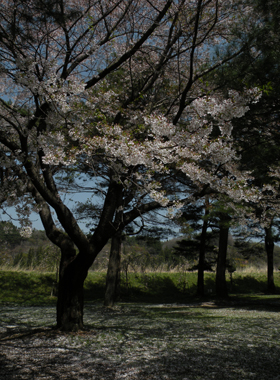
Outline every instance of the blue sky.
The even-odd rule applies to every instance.
[[[73,209],[76,201],[84,201],[90,197],[90,193],[86,193],[80,192],[80,193],[64,195],[65,199],[65,205],[71,209]],[[20,227],[20,224],[14,207],[10,207],[5,209],[7,211],[0,210],[0,220],[5,221],[11,221],[15,226]],[[44,230],[39,214],[33,212],[30,217],[30,220],[32,224],[32,227],[38,230]],[[85,223],[80,223],[80,227],[86,232]]]

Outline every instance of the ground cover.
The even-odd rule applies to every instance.
[[[280,379],[280,364],[279,360],[280,348],[279,336],[280,308],[279,297],[266,297],[265,302],[259,299],[238,301],[234,300],[229,303],[218,304],[212,301],[203,303],[183,304],[120,304],[113,309],[104,309],[100,303],[89,303],[85,311],[86,332],[67,334],[55,331],[50,328],[55,318],[55,311],[53,306],[0,306],[0,378],[17,380],[42,379],[80,379],[113,380],[124,379],[135,380],[176,380],[219,379],[240,380],[257,379],[275,380]]]
[[[0,304],[7,304],[14,303],[28,305],[28,304],[33,305],[51,303],[55,300],[51,297],[54,287],[56,277],[54,273],[45,273],[33,271],[24,271],[2,270],[0,272]]]
[[[172,273],[173,272],[166,273],[153,272],[149,273],[130,273],[127,279],[122,275],[121,292],[121,300],[127,302],[149,302],[160,303],[185,302],[189,299],[194,297],[196,290],[197,273],[182,272]],[[55,273],[45,273],[33,271],[22,271],[0,270],[0,304],[10,304],[35,305],[54,304],[57,299],[53,296],[55,288],[55,281],[56,277]],[[266,292],[266,272],[256,272],[251,273],[241,272],[237,272],[233,274],[233,280],[232,285],[228,274],[227,275],[228,287],[231,295],[252,294],[262,294]],[[85,300],[90,302],[103,300],[105,290],[106,272],[90,272],[85,283]],[[205,292],[206,296],[211,297],[215,294],[215,273],[205,273]],[[277,292],[280,293],[280,272],[277,271],[274,276]]]

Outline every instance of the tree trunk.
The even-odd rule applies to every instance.
[[[269,292],[274,293],[275,293],[274,274],[274,243],[272,233],[272,228],[271,226],[267,228],[265,228],[265,246],[267,257],[267,288]]]
[[[220,228],[219,241],[219,248],[217,265],[216,272],[216,296],[223,298],[228,298],[228,293],[226,281],[226,270],[227,248],[228,244],[229,220],[230,220],[228,216],[223,215],[221,218]]]
[[[59,271],[59,277],[57,307],[57,328],[66,331],[76,331],[83,328],[83,307],[84,301],[83,286],[89,269],[97,255],[102,249],[110,237],[117,233],[124,228],[123,215],[123,188],[122,184],[112,179],[109,185],[98,225],[90,239],[88,239],[80,229],[71,212],[62,202],[55,186],[53,187],[51,192],[43,187],[46,186],[40,182],[40,175],[37,175],[34,167],[28,163],[27,169],[33,182],[28,182],[28,189],[32,194],[36,202],[40,207],[40,216],[48,238],[61,249],[61,257]],[[44,195],[55,210],[59,220],[66,233],[64,233],[56,227],[52,215],[49,204],[45,200]],[[138,216],[139,210],[133,210],[128,219],[127,224]],[[45,176],[49,185],[52,185],[49,175],[52,174],[45,171]],[[151,209],[157,206],[152,202]],[[79,247],[79,254],[76,253],[76,247]],[[147,213],[147,209],[142,211]]]
[[[58,291],[57,308],[57,328],[63,331],[77,331],[83,328],[83,306],[84,302],[83,287],[87,274],[88,268],[85,263],[81,258],[81,255],[77,255],[75,249],[69,246],[61,249],[62,252],[60,266]]]
[[[106,289],[105,293],[104,306],[112,307],[117,298],[119,289],[120,275],[121,248],[122,242],[122,234],[120,230],[112,237],[111,248],[108,267],[106,281]]]
[[[209,213],[209,199],[210,198],[206,197],[205,202],[205,217],[203,222],[202,233],[201,231],[200,245],[199,258],[198,269],[197,290],[197,296],[199,296],[203,297],[204,295],[204,274],[205,258],[205,254],[206,240],[208,223],[207,216]]]
[[[116,211],[115,218],[114,222],[118,227],[115,233],[112,237],[110,254],[107,272],[106,282],[106,286],[104,302],[104,306],[111,307],[113,306],[116,299],[119,288],[120,276],[120,267],[121,253],[122,239],[123,229],[121,226],[123,223],[123,205],[124,201],[123,196],[123,188],[118,185],[118,191],[116,194]]]

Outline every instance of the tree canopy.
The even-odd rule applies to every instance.
[[[1,167],[10,173],[3,180],[2,202],[17,203],[19,196],[38,211],[49,239],[62,250],[57,320],[58,327],[68,330],[81,328],[83,312],[83,283],[89,268],[108,239],[139,217],[155,209],[171,206],[170,213],[208,191],[227,194],[235,201],[257,202],[261,191],[248,182],[248,173],[239,169],[239,161],[232,137],[232,120],[242,117],[249,110],[248,103],[257,102],[260,97],[260,89],[253,87],[242,92],[234,90],[225,94],[207,81],[207,77],[242,53],[247,42],[246,32],[238,36],[235,31],[239,26],[249,33],[255,21],[251,14],[252,7],[245,1],[178,0],[159,1],[103,0],[78,1],[74,0],[35,0],[27,1],[13,0],[13,6],[7,1],[2,1],[0,8],[0,77],[0,125]],[[60,177],[71,168],[94,181],[93,191],[101,196],[94,220],[92,233],[89,237],[82,231],[74,211],[69,208],[63,197],[63,183]],[[185,193],[168,192],[165,185],[170,178],[180,179],[178,173],[192,184],[192,191],[187,185]],[[8,194],[6,185],[12,182],[14,191]],[[58,226],[52,214],[53,210],[59,222]]]

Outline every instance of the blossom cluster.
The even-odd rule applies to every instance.
[[[44,163],[50,165],[72,165],[87,156],[87,163],[101,157],[104,162],[111,167],[118,177],[126,176],[125,186],[130,187],[130,181],[135,182],[135,176],[138,171],[137,180],[153,200],[157,200],[162,206],[168,205],[169,201],[160,186],[153,186],[153,173],[166,174],[172,166],[186,175],[196,185],[207,184],[215,191],[226,193],[236,200],[256,200],[259,195],[257,190],[246,185],[250,173],[239,172],[237,165],[239,158],[233,146],[231,133],[232,129],[231,120],[236,117],[242,117],[248,109],[248,98],[246,92],[244,97],[236,92],[230,91],[227,100],[219,97],[204,97],[196,100],[188,107],[189,119],[184,127],[175,125],[160,113],[147,115],[138,111],[133,128],[116,124],[109,123],[105,117],[94,123],[92,129],[88,127],[94,118],[95,107],[90,107],[90,98],[87,99],[87,105],[83,105],[85,112],[81,112],[79,108],[71,127],[63,132],[61,128],[52,128],[52,134],[48,133],[40,135],[40,145],[44,152]],[[134,137],[134,131],[141,126],[143,137],[140,141]],[[217,176],[217,167],[223,167],[229,174],[224,177]],[[220,129],[220,135],[213,137],[212,133],[214,124]],[[109,104],[113,101],[117,94],[111,92],[107,96]],[[259,96],[258,91],[253,90],[250,96],[254,93]],[[129,169],[133,174],[132,178],[128,176]],[[102,107],[106,110],[106,102]]]
[[[20,233],[21,237],[26,238],[27,238],[31,237],[32,233],[32,228],[30,227],[22,227],[20,231]]]
[[[238,171],[238,156],[234,148],[232,138],[232,119],[242,117],[249,108],[249,103],[258,101],[260,94],[258,89],[245,90],[243,94],[230,90],[226,99],[219,92],[205,97],[209,90],[203,80],[205,68],[212,66],[211,52],[214,46],[222,50],[223,43],[228,44],[231,29],[249,18],[248,6],[242,1],[237,5],[229,0],[221,2],[202,2],[199,12],[196,1],[179,2],[175,1],[143,0],[138,2],[122,1],[84,1],[70,0],[62,17],[41,17],[38,3],[31,0],[28,4],[33,10],[31,18],[18,16],[6,1],[2,4],[0,19],[4,29],[11,30],[15,16],[19,26],[15,41],[10,40],[0,41],[0,53],[8,59],[1,69],[0,136],[2,152],[1,163],[4,168],[21,168],[21,174],[27,177],[28,162],[32,162],[37,181],[41,180],[47,190],[55,188],[56,174],[70,166],[82,167],[87,164],[95,171],[100,167],[128,190],[136,187],[142,197],[144,193],[164,207],[169,206],[172,198],[164,190],[162,178],[173,170],[178,171],[198,187],[206,185],[215,191],[225,193],[237,200],[256,200],[259,196],[257,190],[247,186],[248,173]],[[18,192],[11,192],[10,198],[3,190],[3,199],[16,199]],[[17,9],[26,14],[27,3],[19,3]],[[187,100],[182,95],[192,81]],[[223,58],[218,58],[212,68],[223,64]],[[23,45],[27,48],[25,53],[16,47]],[[11,104],[2,100],[10,98]],[[183,103],[189,105],[180,110]]]

